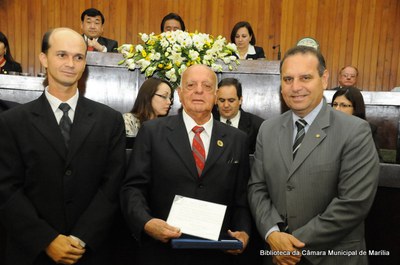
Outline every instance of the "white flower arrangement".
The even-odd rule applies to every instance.
[[[196,64],[204,64],[210,66],[214,71],[219,72],[223,69],[222,63],[227,65],[229,70],[233,70],[239,63],[237,56],[237,49],[235,44],[228,43],[224,37],[220,36],[214,39],[210,34],[200,33],[190,33],[178,30],[165,32],[158,35],[141,33],[139,35],[144,44],[139,44],[135,46],[131,44],[124,44],[118,48],[118,51],[123,54],[124,58],[119,64],[125,64],[129,70],[133,70],[137,68],[148,77],[152,76],[155,74],[161,78],[168,80],[175,88],[179,85],[182,72],[191,65]]]

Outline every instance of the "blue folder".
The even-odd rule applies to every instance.
[[[215,240],[188,238],[178,238],[176,239],[171,239],[171,244],[172,248],[179,249],[215,249],[228,250],[241,249],[243,246],[242,242],[236,239],[230,239],[214,241]]]

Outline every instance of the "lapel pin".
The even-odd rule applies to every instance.
[[[320,134],[316,134],[315,136],[316,138],[320,138]]]
[[[221,140],[217,140],[217,144],[219,147],[223,147],[223,142]]]

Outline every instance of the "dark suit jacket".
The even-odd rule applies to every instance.
[[[329,255],[327,250],[342,251],[351,250],[356,251],[365,250],[364,221],[371,206],[378,186],[379,163],[369,126],[364,120],[355,117],[335,110],[327,105],[324,99],[322,108],[306,133],[294,161],[292,156],[293,134],[293,127],[292,110],[277,117],[269,119],[262,124],[258,136],[254,162],[249,187],[249,196],[250,206],[260,234],[264,237],[268,230],[278,223],[287,223],[290,232],[301,241],[305,243],[305,251],[327,251],[316,256],[314,252],[306,253],[299,264],[367,264],[367,255]],[[272,257],[265,256],[272,264]]]
[[[9,109],[18,105],[19,105],[19,103],[10,101],[2,100],[0,98],[0,113]]]
[[[107,52],[118,52],[117,50],[118,46],[118,42],[114,40],[103,37],[99,37],[98,40],[99,43],[107,47]]]
[[[114,214],[118,208],[118,193],[125,166],[125,136],[124,125],[121,114],[104,105],[82,97],[79,98],[72,127],[70,147],[67,151],[59,128],[53,112],[44,94],[36,100],[0,114],[0,184],[0,219],[7,231],[7,264],[54,264],[43,251],[59,234],[76,236],[85,242],[87,251],[78,264],[109,264],[103,257],[106,253],[104,244],[112,222]]]
[[[251,113],[243,111],[244,110],[240,109],[241,113],[238,128],[239,129],[245,132],[247,135],[249,147],[249,154],[253,154],[255,151],[256,138],[257,138],[258,131],[261,125],[264,120],[260,117]],[[217,109],[213,110],[213,115],[216,120],[220,120],[220,115]]]
[[[254,46],[256,53],[257,54],[253,54],[249,55],[249,53],[246,57],[247,60],[250,59],[256,60],[257,59],[265,58],[265,56],[263,48],[258,46]]]
[[[19,63],[14,61],[15,62],[6,61],[5,65],[2,67],[1,68],[0,74],[9,74],[11,72],[16,72],[20,73],[22,72],[22,68],[20,64]]]
[[[167,219],[174,196],[179,195],[227,205],[227,209],[221,233],[225,234],[228,228],[234,231],[245,231],[250,235],[250,218],[246,196],[249,173],[249,161],[247,152],[246,137],[243,132],[214,120],[214,122],[209,151],[202,176],[198,177],[186,129],[183,121],[182,114],[156,119],[144,123],[137,135],[121,194],[122,210],[134,237],[138,240],[142,240],[138,264],[230,264],[229,262],[234,256],[226,254],[221,251],[190,251],[186,250],[176,251],[172,250],[168,244],[161,243],[147,236],[143,230],[145,224],[152,218]]]

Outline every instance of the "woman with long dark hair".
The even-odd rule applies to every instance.
[[[143,122],[160,117],[168,115],[171,106],[173,102],[173,90],[170,83],[162,79],[151,77],[144,82],[140,88],[132,110],[130,112],[123,114],[125,125],[127,141],[127,148],[132,148],[134,140]]]
[[[1,31],[0,34],[0,74],[9,74],[12,72],[16,72],[21,73],[22,71],[21,65],[13,59],[9,45],[9,43],[7,38]]]

